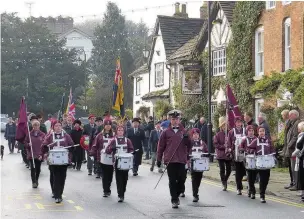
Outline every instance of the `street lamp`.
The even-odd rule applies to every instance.
[[[143,51],[144,58],[148,58],[149,54],[149,49],[148,51],[145,47]]]
[[[87,91],[86,93],[87,89],[87,83],[86,68],[84,72],[85,78],[84,84],[85,83],[84,87],[85,103],[83,107],[84,111],[87,112]],[[86,62],[86,54],[84,49],[80,48],[81,49],[77,49],[82,52],[84,56],[84,60],[82,60],[79,56],[79,59],[77,59],[81,61],[80,62],[79,67],[82,62]]]
[[[208,133],[207,139],[208,147],[208,151],[212,152],[212,130],[211,111],[211,98],[212,94],[211,85],[212,69],[211,50],[212,45],[211,40],[211,29],[212,25],[211,14],[211,6],[212,2],[210,1],[208,1],[208,69],[209,67],[208,76],[208,125],[207,123]]]

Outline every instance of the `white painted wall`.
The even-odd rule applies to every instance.
[[[150,107],[150,115],[153,115],[153,106],[151,102],[147,102],[142,100],[142,96],[143,96],[149,92],[149,73],[147,72],[148,73],[141,74],[136,77],[133,78],[134,87],[133,96],[133,117],[137,117],[137,111],[141,106]],[[138,77],[140,77],[143,79],[139,82],[140,84],[140,95],[136,95],[136,81]],[[135,103],[138,101],[139,101],[139,103]]]
[[[159,90],[168,89],[169,87],[169,71],[166,67],[165,61],[166,63],[166,58],[165,49],[162,36],[161,34],[161,30],[159,28],[158,35],[159,35],[156,39],[153,56],[151,61],[150,78],[151,88],[150,92],[156,91]],[[155,87],[155,64],[162,62],[164,63],[164,85],[162,86]],[[160,51],[160,52],[159,56],[156,51]]]
[[[89,60],[90,57],[92,52],[93,46],[92,40],[81,34],[75,30],[67,35],[66,37],[65,35],[66,41],[66,47],[69,48],[83,48],[86,54],[86,60]],[[82,54],[81,53],[80,57],[83,61],[84,59],[84,55]]]

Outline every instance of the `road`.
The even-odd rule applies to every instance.
[[[1,172],[1,218],[6,219],[12,218],[15,219],[49,219],[59,217],[62,219],[95,219],[99,218],[116,219],[118,218],[123,219],[136,218],[140,219],[177,218],[236,219],[241,218],[252,219],[261,218],[265,219],[269,218],[300,219],[304,219],[304,205],[299,203],[292,202],[274,197],[266,196],[267,204],[260,204],[259,199],[251,200],[244,195],[240,197],[236,195],[233,188],[226,192],[221,191],[220,185],[216,182],[204,180],[201,186],[199,203],[193,203],[192,200],[190,178],[189,176],[186,183],[186,197],[181,199],[181,204],[179,209],[172,209],[171,206],[168,185],[168,178],[166,174],[155,191],[154,187],[161,174],[155,172],[151,173],[148,166],[144,165],[140,167],[139,176],[134,177],[130,174],[124,203],[118,203],[117,200],[115,178],[112,187],[112,196],[107,198],[102,198],[102,184],[100,179],[97,179],[93,176],[88,176],[85,167],[79,172],[69,169],[64,194],[64,201],[60,204],[55,204],[51,196],[49,181],[49,171],[44,163],[42,167],[42,173],[39,182],[39,189],[31,189],[30,171],[22,164],[20,153],[8,154],[8,150],[6,144],[4,159],[0,162]]]

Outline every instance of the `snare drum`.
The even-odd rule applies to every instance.
[[[246,169],[251,170],[257,169],[256,168],[256,159],[255,155],[247,155],[246,158]]]
[[[48,156],[48,164],[51,165],[68,165],[69,161],[68,157],[68,153],[69,153],[67,149],[63,148],[55,148],[51,150],[50,149]]]
[[[275,159],[273,155],[259,155],[258,157],[257,155],[256,162],[256,168],[259,169],[263,170],[264,169],[270,169],[275,167]]]
[[[105,153],[105,149],[103,149],[102,151],[101,149],[100,158],[100,163],[107,165],[113,165],[113,158],[112,154],[107,154]]]
[[[120,170],[129,170],[133,168],[133,154],[129,153],[120,153],[116,155],[117,169]]]
[[[209,158],[207,157],[202,157],[200,158],[195,158],[191,160],[191,163],[192,171],[197,172],[209,171],[210,167],[209,169]]]

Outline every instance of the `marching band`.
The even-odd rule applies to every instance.
[[[71,165],[79,171],[84,160],[85,150],[88,155],[87,159],[91,162],[88,166],[90,176],[94,165],[102,179],[103,193],[104,198],[111,196],[111,186],[114,173],[116,181],[118,197],[118,202],[124,202],[129,170],[133,170],[133,176],[137,176],[143,153],[143,142],[145,138],[144,132],[140,125],[140,119],[136,118],[132,119],[133,127],[128,129],[122,122],[113,129],[113,122],[110,117],[105,117],[102,123],[97,126],[94,122],[95,116],[90,114],[90,122],[83,130],[80,120],[75,120],[69,134],[63,129],[61,121],[57,120],[51,122],[51,130],[46,134],[40,130],[40,122],[35,118],[31,120],[31,130],[23,142],[31,169],[32,187],[37,189],[41,163],[46,154],[50,172],[50,182],[52,194],[56,203],[61,203],[68,167]],[[150,134],[149,140],[152,151],[152,165],[150,171],[154,171],[155,160],[162,176],[166,170],[168,174],[172,208],[178,208],[180,204],[180,197],[184,197],[186,177],[188,169],[191,175],[193,202],[199,202],[199,191],[204,171],[209,171],[209,159],[211,155],[208,151],[207,145],[200,137],[200,131],[197,127],[187,131],[180,122],[180,111],[174,110],[169,112],[169,126],[161,129],[161,121],[156,122],[154,130]],[[228,180],[231,173],[231,167],[233,162],[236,169],[235,179],[238,195],[242,195],[242,179],[246,174],[248,178],[248,198],[255,199],[256,193],[255,184],[257,173],[260,177],[259,186],[261,203],[266,203],[265,194],[270,176],[270,171],[275,165],[274,148],[270,138],[265,135],[265,127],[258,127],[258,137],[255,136],[255,126],[249,125],[245,128],[240,117],[235,117],[235,126],[228,132],[226,117],[219,117],[219,129],[213,139],[214,147],[220,170],[220,176],[223,187],[223,191],[227,191]],[[298,171],[303,171],[303,136],[298,142],[297,152],[298,160]],[[304,131],[304,124],[302,123],[298,130]],[[164,163],[165,170],[161,170]]]

